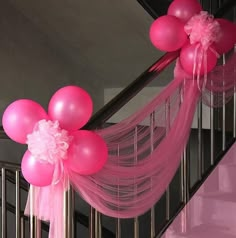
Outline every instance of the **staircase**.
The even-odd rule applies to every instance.
[[[186,237],[190,238],[199,237],[206,238],[210,237],[223,238],[221,237],[227,238],[236,237],[236,219],[235,215],[236,209],[236,187],[234,181],[235,181],[236,155],[236,143],[234,143],[213,172],[209,176],[204,183],[177,217],[164,234],[162,238],[175,238]]]
[[[217,204],[226,212],[227,210],[234,211],[231,207],[232,203],[232,196],[222,195],[226,190],[227,194],[232,194],[234,186],[231,179],[231,174],[233,174],[234,162],[220,163],[215,171],[214,169],[226,151],[233,144],[236,134],[236,94],[231,101],[220,109],[209,109],[210,121],[210,127],[206,129],[202,129],[203,114],[201,101],[199,104],[197,113],[198,123],[198,128],[192,130],[188,145],[183,155],[183,159],[181,165],[169,187],[155,206],[145,214],[137,218],[124,220],[111,218],[104,216],[91,207],[74,194],[72,190],[65,194],[65,220],[66,232],[65,237],[70,238],[74,237],[105,238],[133,238],[161,237],[164,233],[165,238],[174,237],[183,237],[189,232],[197,232],[197,235],[190,237],[198,237],[205,224],[201,223],[203,212],[206,221],[212,214],[199,211],[199,207],[207,203],[210,205]],[[29,185],[21,178],[19,165],[1,161],[1,238],[7,238],[12,237],[21,238],[25,237],[36,238],[47,237],[48,228],[48,224],[42,223],[33,217],[28,218],[23,215],[23,210]],[[152,81],[158,79],[166,68],[178,57],[178,52],[166,54],[156,62],[103,108],[95,114],[85,128],[90,129],[105,127],[107,120]],[[198,191],[191,202],[195,200],[195,196],[198,196],[193,206],[193,210],[197,210],[197,214],[191,222],[191,224],[187,224],[187,214],[185,205],[198,189],[205,179],[213,169],[214,171],[209,178],[213,181],[209,189],[206,184]],[[217,14],[220,18],[226,11],[231,17],[233,14],[233,7],[236,3],[235,0],[227,1],[219,1],[218,4],[223,4]],[[217,210],[214,219],[218,222],[210,224],[210,228],[214,230],[214,225],[220,226],[220,218],[221,210]],[[178,214],[181,218],[181,223],[176,219],[170,229],[166,230]],[[0,140],[8,140],[3,131],[0,133]],[[233,224],[233,217],[228,217],[229,221]],[[229,236],[219,236],[219,232],[217,237],[231,237]],[[181,227],[181,232],[178,231],[178,227]],[[214,7],[209,2],[209,7]],[[219,198],[224,199],[221,203]],[[224,177],[218,182],[218,179]],[[178,236],[169,236],[170,234]],[[184,211],[180,212],[184,207]],[[216,1],[209,1],[212,3]]]

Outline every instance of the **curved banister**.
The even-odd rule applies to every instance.
[[[96,113],[95,113],[91,119],[83,129],[95,129],[101,126],[113,115],[127,103],[143,89],[147,85],[151,82],[166,68],[179,56],[179,51],[174,52],[166,53],[134,81],[130,84],[108,103],[101,109]],[[221,17],[231,8],[236,5],[236,0],[229,0],[223,4],[222,8],[216,12],[215,17]],[[78,220],[83,219],[79,222],[82,224],[83,223],[88,227],[87,217],[86,219],[82,213],[81,217],[77,211],[78,216]],[[20,170],[20,166],[18,164],[10,163],[6,164],[13,169]],[[4,134],[3,128],[0,128],[0,139],[9,139],[5,133]],[[14,182],[14,175],[10,176],[11,182]],[[7,163],[0,161],[1,166]],[[113,233],[109,236],[112,237]],[[21,187],[24,185],[21,183]]]
[[[8,168],[6,169],[10,169],[19,170],[20,172],[21,168],[20,164],[15,163],[11,162],[3,161],[0,160],[0,166],[5,168],[6,167]]]

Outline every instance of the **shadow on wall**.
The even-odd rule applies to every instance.
[[[28,98],[37,101],[46,108],[51,95],[59,88],[69,84],[76,84],[82,87],[92,95],[97,95],[93,99],[95,103],[95,109],[103,104],[103,89],[99,90],[99,86],[90,85],[88,81],[84,80],[86,75],[94,79],[94,73],[89,71],[89,69],[81,67],[73,68],[70,63],[49,41],[46,35],[39,31],[32,23],[13,7],[5,1],[1,2],[0,15],[0,80],[1,84],[0,91],[0,112],[1,118],[4,111],[8,104],[15,100],[22,98]],[[8,162],[20,163],[26,147],[10,140],[0,139],[0,160]],[[8,211],[7,215],[8,225],[8,237],[14,237],[15,218]],[[15,191],[14,186],[7,185],[7,199],[14,205]],[[27,195],[26,192],[22,198],[22,209],[24,208]]]
[[[29,98],[34,100],[46,107],[51,96],[58,88],[70,84],[76,84],[82,87],[90,93],[93,98],[95,94],[97,96],[93,99],[95,103],[95,108],[102,104],[103,100],[103,89],[99,90],[99,85],[91,85],[88,80],[86,82],[85,77],[93,78],[96,76],[82,65],[75,67],[71,65],[69,61],[48,39],[46,35],[39,31],[37,27],[33,24],[17,10],[6,2],[2,2],[0,10],[0,76],[1,80],[0,95],[0,116],[8,104],[14,100],[21,98]]]

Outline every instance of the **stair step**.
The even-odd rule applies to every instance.
[[[198,193],[197,195],[198,199],[199,197],[212,200],[215,201],[219,200],[225,202],[230,202],[236,205],[236,193],[228,193],[220,191],[216,192],[202,193]]]
[[[195,214],[191,216],[192,221],[192,225],[198,225],[204,223],[209,223],[221,226],[222,225],[228,227],[232,226],[236,227],[236,193],[210,192],[212,193],[198,193],[194,198],[192,201],[191,206],[191,214]]]
[[[208,238],[212,237],[217,238],[236,238],[236,185],[233,184],[236,179],[236,142],[227,153],[214,171],[209,176],[201,187],[195,194],[189,202],[176,218],[171,225],[163,235],[162,238],[181,238],[185,237],[190,238]]]
[[[213,192],[218,192],[219,190],[219,171],[218,167],[217,167],[206,180],[205,183],[202,184],[198,191],[198,193]]]
[[[222,164],[236,164],[236,146],[234,146],[236,145],[232,146],[225,156],[224,155],[224,159],[219,163]]]
[[[212,238],[210,237],[219,238],[235,238],[236,236],[236,230],[223,227],[224,226],[219,226],[211,224],[202,224],[191,229],[184,233],[176,232],[177,231],[170,230],[167,232],[165,234],[162,238],[185,238]]]
[[[219,176],[218,180],[219,184],[219,190],[223,192],[230,193],[236,193],[236,182],[235,184],[236,178],[236,164],[229,163],[227,164],[223,164],[219,165],[218,170]]]

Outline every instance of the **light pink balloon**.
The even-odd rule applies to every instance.
[[[184,45],[187,40],[187,35],[184,30],[184,25],[179,19],[174,16],[170,16],[166,15],[158,18],[153,22],[150,28],[150,39],[153,45],[160,50],[169,52],[174,51],[179,49]]]
[[[49,115],[52,120],[58,120],[60,124],[60,127],[69,131],[74,131],[80,128],[85,125],[88,121],[92,114],[93,106],[92,100],[90,96],[86,91],[79,87],[75,86],[67,86],[58,90],[52,97],[49,103],[48,111]]]
[[[186,73],[193,75],[193,74],[194,67],[195,63],[197,68],[198,62],[200,63],[201,56],[201,48],[200,48],[196,51],[196,48],[197,44],[187,44],[181,49],[180,56],[180,62],[182,66]],[[216,65],[217,61],[217,57],[215,53],[213,53],[209,48],[206,52],[207,58],[206,72],[205,71],[204,62],[202,57],[200,72],[200,75],[204,75],[204,73],[206,73],[210,72]],[[197,51],[196,60],[195,62],[195,58],[195,51],[196,53]],[[196,68],[195,75],[197,74],[197,70]]]
[[[40,120],[49,118],[48,117],[46,111],[42,108],[40,104],[39,104],[34,101],[26,99],[22,99],[15,101],[8,106],[4,112],[2,120],[2,123],[4,130],[9,137],[13,140],[17,142],[22,144],[26,143],[27,135],[33,131],[35,124]]]
[[[96,173],[103,167],[107,160],[108,156],[108,151],[107,146],[104,140],[97,134],[91,131],[84,130],[80,130],[72,134],[74,137],[72,144],[68,151],[68,159],[64,161],[64,164],[70,169],[82,175],[88,175]]]
[[[221,36],[219,40],[219,41],[214,44],[214,47],[219,54],[227,53],[230,49],[232,49],[234,45],[236,42],[236,28],[235,24],[225,19],[215,19],[219,22],[221,29]]]
[[[185,23],[193,16],[196,14],[200,13],[201,10],[202,12],[202,7],[200,3],[196,0],[174,0],[170,5],[168,9],[168,15],[172,15],[177,17],[183,21]]]
[[[52,182],[54,170],[54,165],[51,164],[46,162],[41,162],[35,159],[35,157],[27,150],[24,155],[22,159],[21,165],[22,173],[27,182],[35,186],[41,187],[45,186],[49,186]]]

